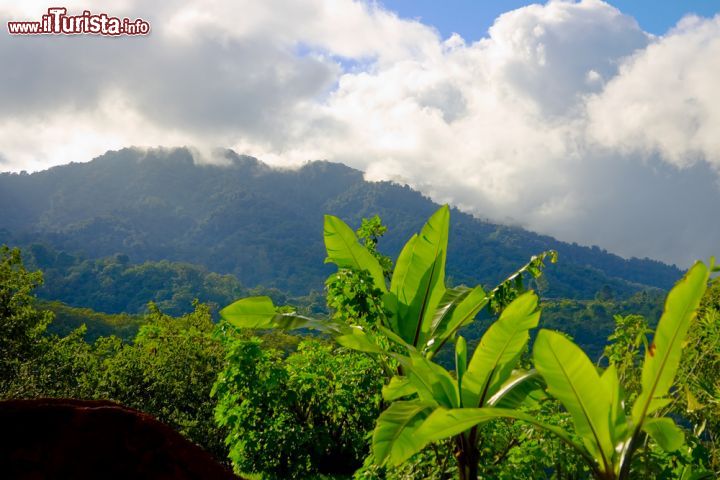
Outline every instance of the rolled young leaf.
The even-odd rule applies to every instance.
[[[462,380],[467,368],[467,345],[465,339],[461,336],[459,336],[456,341],[455,356],[455,366],[458,388],[458,397],[460,400],[460,406],[462,406]]]

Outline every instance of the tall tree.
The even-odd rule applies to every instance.
[[[42,341],[42,336],[52,319],[52,313],[45,311],[38,311],[34,305],[35,297],[32,291],[43,283],[42,272],[29,272],[23,265],[19,249],[11,249],[3,245],[0,249],[0,395],[17,374],[22,364],[40,355],[45,345]]]

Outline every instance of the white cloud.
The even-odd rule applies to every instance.
[[[207,153],[217,146],[231,147],[275,164],[289,165],[320,158],[344,162],[366,171],[370,179],[393,179],[411,184],[441,201],[449,201],[483,217],[520,224],[567,240],[599,245],[626,255],[648,256],[681,263],[716,252],[720,230],[706,219],[720,198],[713,169],[720,169],[720,102],[715,85],[720,75],[720,19],[687,18],[668,34],[657,38],[643,32],[633,18],[598,0],[554,1],[509,12],[498,18],[485,39],[469,45],[457,35],[443,40],[432,27],[399,18],[376,4],[346,0],[191,1],[168,0],[157,2],[105,2],[103,12],[149,19],[153,32],[148,38],[0,37],[0,62],[15,67],[0,78],[0,153],[5,159],[3,168],[30,169],[92,158],[108,149],[131,145],[192,145]],[[40,1],[0,4],[2,18],[36,18],[46,7]],[[83,1],[66,2],[71,12],[83,9]]]
[[[620,73],[612,79],[601,93],[589,101],[588,108],[591,120],[590,133],[602,144],[628,153],[659,154],[666,160],[680,167],[685,167],[703,159],[720,169],[720,97],[718,90],[720,75],[720,15],[711,20],[688,17],[666,36],[625,62]]]

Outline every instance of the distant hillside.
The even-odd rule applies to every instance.
[[[166,260],[148,261],[138,264],[129,263],[127,255],[117,255],[96,259],[85,259],[38,244],[32,244],[23,249],[23,259],[28,269],[43,271],[44,284],[36,290],[39,298],[52,301],[43,303],[43,307],[56,312],[56,320],[50,328],[63,324],[63,329],[54,333],[67,333],[82,324],[84,319],[89,319],[87,337],[91,338],[111,332],[126,339],[134,335],[137,325],[121,314],[142,314],[147,312],[148,303],[153,302],[164,313],[174,316],[179,316],[192,312],[194,299],[208,304],[213,312],[241,297],[256,295],[268,295],[279,305],[291,304],[307,314],[325,310],[325,300],[317,294],[298,297],[292,297],[277,289],[262,287],[250,289],[243,287],[234,275],[228,274],[222,275],[209,271],[203,266]],[[92,322],[100,324],[91,327]]]
[[[200,265],[208,271],[235,275],[242,285],[276,287],[295,295],[322,289],[324,279],[333,268],[323,264],[322,222],[324,213],[336,214],[356,227],[362,217],[379,214],[390,229],[379,248],[394,257],[411,233],[418,230],[437,205],[411,188],[388,182],[364,182],[363,173],[343,165],[326,162],[312,162],[297,170],[273,169],[253,158],[227,152],[228,166],[195,165],[186,149],[142,151],[127,149],[108,153],[88,163],[66,165],[33,174],[0,174],[0,242],[23,246],[38,243],[87,259],[125,255],[130,263],[166,260]],[[653,260],[625,259],[599,249],[565,243],[518,228],[492,224],[453,209],[447,271],[455,283],[496,283],[524,263],[532,254],[551,248],[560,252],[560,262],[548,269],[546,297],[592,298],[601,288],[623,297],[647,287],[668,288],[682,275],[678,269]]]
[[[117,314],[110,314],[97,312],[89,308],[72,307],[57,301],[42,301],[37,304],[39,309],[52,311],[55,317],[48,327],[48,332],[63,337],[70,334],[74,330],[85,324],[86,330],[84,338],[91,343],[102,336],[114,335],[126,341],[130,341],[134,338],[143,322],[143,318],[139,315]]]

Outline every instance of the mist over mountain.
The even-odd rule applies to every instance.
[[[124,254],[131,263],[166,260],[197,264],[213,272],[235,275],[243,285],[275,287],[296,295],[320,289],[332,267],[325,265],[322,235],[323,213],[338,215],[356,229],[362,218],[378,214],[390,229],[379,245],[381,250],[394,258],[410,235],[419,228],[438,205],[409,187],[389,182],[366,182],[361,172],[341,164],[322,161],[309,163],[297,170],[274,169],[254,158],[226,152],[227,165],[197,165],[188,149],[112,150],[88,163],[74,163],[31,174],[0,173],[0,242],[23,247],[37,242],[88,259]],[[454,283],[497,283],[527,261],[531,255],[549,249],[558,250],[560,261],[548,268],[543,294],[548,297],[590,298],[603,288],[623,297],[648,287],[667,289],[682,275],[678,268],[648,259],[624,259],[596,247],[585,247],[566,243],[519,228],[494,224],[453,209],[447,270]]]

